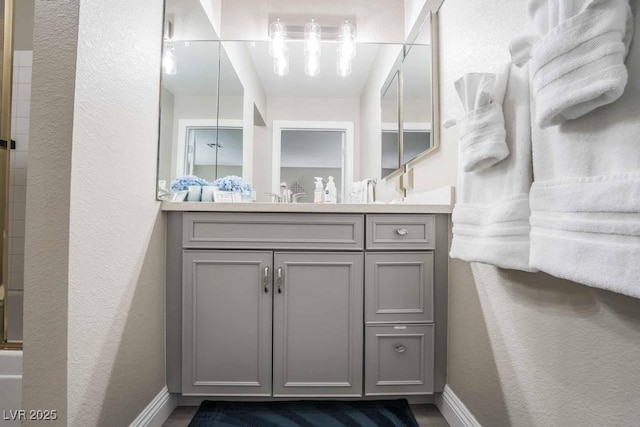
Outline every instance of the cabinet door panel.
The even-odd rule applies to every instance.
[[[274,300],[274,396],[360,396],[362,391],[363,305],[363,255],[344,253],[275,253]],[[279,271],[282,275],[282,293],[277,293]]]
[[[271,343],[272,299],[271,278],[272,252],[241,252],[185,251],[183,255],[183,272],[184,276],[183,299],[183,394],[214,395],[245,395],[268,396],[271,390]],[[263,279],[268,271],[267,280]]]
[[[433,253],[429,252],[403,253],[383,252],[385,253],[367,253],[365,263],[365,299],[366,303],[365,318],[367,323],[388,323],[392,322],[407,323],[424,323],[433,321]]]

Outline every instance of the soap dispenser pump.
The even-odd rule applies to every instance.
[[[314,203],[319,204],[323,203],[324,199],[324,193],[322,181],[322,177],[314,177],[315,181],[316,179],[314,194]]]
[[[325,189],[325,203],[335,204],[337,201],[337,190],[332,176],[328,176],[328,182]]]

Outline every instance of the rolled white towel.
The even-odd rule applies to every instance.
[[[507,64],[498,74],[488,73],[473,73],[465,75],[455,83],[462,103],[467,112],[462,117],[458,119],[461,163],[464,172],[477,172],[491,167],[503,160],[510,154],[506,141],[505,121],[502,106],[509,76],[510,64]]]
[[[522,64],[531,44],[531,92],[535,102],[535,121],[539,127],[545,128],[578,118],[600,107],[614,102],[623,94],[629,76],[624,63],[633,34],[632,12],[628,0],[529,0],[528,13],[541,38],[535,42],[531,37],[516,39],[510,47],[515,64]]]

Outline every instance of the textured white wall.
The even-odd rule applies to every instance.
[[[37,1],[35,9],[32,92],[31,99],[32,104],[28,160],[29,166],[27,179],[25,251],[23,396],[23,409],[56,409],[60,419],[50,425],[66,426],[67,414],[67,338],[69,239],[69,216],[72,139],[78,14],[79,2],[59,2]],[[29,421],[25,425],[38,425],[38,421]]]
[[[155,197],[156,158],[158,139],[158,114],[161,40],[162,32],[162,2],[154,0],[125,1],[85,0],[80,7],[71,182],[69,258],[68,367],[68,423],[73,426],[106,425],[128,425],[165,385],[164,363],[164,220]]]
[[[640,300],[588,287],[542,274],[517,272],[454,260],[450,262],[449,303],[449,334],[448,383],[483,426],[618,426],[637,425],[640,414]],[[441,105],[444,120],[456,101],[452,83],[464,72],[489,71],[508,58],[508,44],[511,39],[532,29],[525,15],[525,0],[446,0],[441,12]],[[457,130],[453,128],[443,131],[440,151],[415,168],[416,192],[456,183],[457,169]]]

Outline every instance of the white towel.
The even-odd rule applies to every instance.
[[[529,235],[530,227],[529,190],[532,182],[531,159],[531,132],[529,101],[528,67],[518,68],[511,66],[502,109],[506,126],[506,145],[510,154],[507,158],[491,167],[475,172],[460,172],[457,192],[458,200],[453,212],[453,238],[450,256],[471,262],[482,262],[504,268],[531,271],[529,264],[529,252],[530,248]]]
[[[578,119],[569,121],[561,125],[544,129],[534,125],[532,130],[534,171],[535,181],[531,190],[531,266],[559,277],[640,298],[640,40],[636,39],[631,45],[626,64],[629,74],[628,84],[622,96],[615,102],[600,108]],[[640,28],[640,0],[632,0],[631,6],[635,16],[634,24],[637,35]]]
[[[621,96],[627,83],[628,75],[624,62],[633,31],[632,16],[628,0],[528,0],[528,13],[540,38],[531,48],[531,91],[535,101],[535,121],[539,127],[545,128],[578,118],[602,106],[612,103]],[[515,40],[511,47],[514,63],[521,64],[526,58],[528,49],[534,41],[530,36]]]
[[[506,135],[503,110],[502,106],[509,74],[510,66],[506,65],[497,75],[492,73],[468,73],[456,81],[455,85],[465,112],[463,116],[457,120],[460,143],[460,151],[461,165],[464,172],[479,171],[491,167],[504,159],[510,154],[505,139]]]

